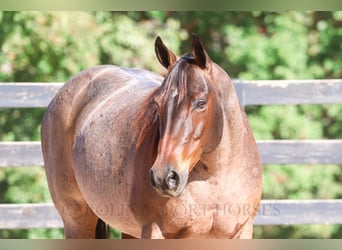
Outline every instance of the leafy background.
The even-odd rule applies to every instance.
[[[147,12],[0,12],[0,82],[64,82],[83,69],[100,64],[117,64],[122,66],[144,68],[161,74],[165,73],[155,58],[153,47],[155,37],[159,35],[172,50],[179,54],[189,51],[190,47],[189,36],[194,32],[201,37],[212,59],[224,68],[232,78],[261,80],[268,79],[309,79],[342,78],[342,12],[253,12],[166,12],[151,11]],[[256,139],[329,139],[342,137],[342,105],[273,105],[245,107]],[[341,167],[336,165],[267,165],[263,171],[263,199],[327,199],[342,198],[342,176]],[[0,168],[0,203],[34,203],[51,201],[43,167],[33,167],[24,168]],[[40,123],[45,109],[0,109],[0,141],[12,141],[39,140]],[[342,234],[342,227],[338,225],[303,225],[299,226],[255,226],[254,238],[340,238]],[[35,229],[33,230],[0,230],[0,238],[63,238],[63,229]],[[119,237],[120,233],[112,229],[112,237]]]

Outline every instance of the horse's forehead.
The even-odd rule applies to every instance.
[[[203,92],[207,92],[208,90],[209,78],[208,80],[202,70],[196,70],[193,74],[189,75],[188,81],[187,83],[189,91],[193,93]]]
[[[191,92],[195,92],[195,93],[207,90],[208,80],[205,75],[204,71],[198,67],[199,66],[187,64],[186,67],[181,67],[185,65],[183,64],[182,64],[172,72],[173,76],[173,77],[170,78],[171,81],[175,80],[179,82],[175,84],[177,87],[173,89],[177,92],[179,88],[180,88],[185,85],[186,85],[186,89]]]
[[[177,104],[176,106],[191,97],[197,96],[203,94],[208,94],[210,89],[209,82],[206,76],[204,71],[197,66],[182,60],[174,66],[166,77],[157,94],[153,99],[161,106],[170,104],[171,101],[173,104],[175,99]]]

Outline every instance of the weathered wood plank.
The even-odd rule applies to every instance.
[[[327,104],[342,103],[342,79],[326,79],[324,80],[261,80],[251,81],[233,80],[238,95],[240,99],[240,103],[244,106],[249,105],[293,104]],[[46,107],[54,95],[64,83],[0,83],[0,107],[6,107],[10,108],[21,107]]]
[[[54,206],[55,205],[48,203],[50,204],[0,204],[0,229],[19,229],[42,228],[62,228],[63,226],[62,220]]]
[[[260,105],[283,104],[331,104],[342,103],[342,79],[328,79],[326,80],[269,80],[247,81],[236,80],[234,81],[238,94],[242,106],[251,105]]]
[[[47,106],[55,94],[62,85],[61,83],[0,83],[0,107],[13,108],[39,107],[47,107]]]
[[[19,167],[22,166],[40,166],[44,165],[42,156],[41,147],[41,142],[36,142],[29,141],[25,142],[0,142],[0,167],[13,166]]]
[[[263,163],[265,164],[342,164],[342,140],[305,140],[301,141],[293,140],[271,140],[269,141],[257,141]],[[40,166],[44,165],[42,157],[40,142],[0,142],[0,167],[15,166]]]
[[[255,217],[254,225],[289,225],[312,224],[342,224],[342,200],[263,200],[260,207],[256,219]],[[59,214],[51,202],[46,204],[0,204],[0,229],[18,229],[41,228],[62,228],[63,224]],[[236,212],[236,206],[231,210],[225,206],[225,210],[220,212]],[[240,209],[246,209],[247,214],[249,212],[247,208],[242,208]]]
[[[342,199],[333,199],[331,200],[263,200],[259,209],[257,217],[255,218],[254,225],[290,225],[313,224],[342,224]]]
[[[257,141],[260,152],[263,164],[342,164],[342,140],[300,140],[302,141],[294,140],[272,140],[268,141]]]

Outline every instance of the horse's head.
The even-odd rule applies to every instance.
[[[213,72],[213,68],[217,66],[208,56],[200,40],[195,36],[193,36],[193,52],[182,57],[178,61],[176,56],[165,46],[158,36],[155,45],[156,54],[161,64],[169,70],[161,86],[154,95],[153,102],[158,112],[160,141],[159,141],[157,157],[150,171],[150,180],[151,184],[157,191],[159,195],[175,197],[180,195],[185,188],[187,183],[189,174],[198,162],[203,154],[210,152],[215,149],[220,142],[222,133],[223,121],[222,106],[219,99],[220,93],[215,87]]]

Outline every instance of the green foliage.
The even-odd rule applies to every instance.
[[[249,120],[255,135],[257,139],[316,139],[322,138],[323,134],[323,124],[319,119],[321,112],[321,108],[316,105],[304,105],[300,106],[290,105],[273,105],[271,106],[263,106],[258,108],[256,107],[247,108],[247,112],[249,113]],[[297,125],[301,124],[301,126]]]
[[[321,199],[342,198],[342,183],[334,181],[340,176],[340,167],[335,165],[289,165],[285,166],[269,165],[264,167],[265,174],[263,180],[263,196],[269,199]]]
[[[33,140],[37,141],[40,140],[40,125],[43,115],[45,109],[38,108],[12,109],[0,108],[0,125],[1,129],[0,132],[0,137],[1,141],[28,141]]]
[[[297,79],[342,78],[342,57],[340,52],[342,48],[342,12],[286,12],[280,13],[255,11],[251,12],[170,12],[151,11],[143,12],[0,12],[0,81],[5,82],[52,82],[65,81],[83,69],[100,64],[116,64],[121,66],[144,68],[161,74],[165,72],[154,57],[154,38],[159,35],[175,53],[188,52],[191,44],[187,41],[193,32],[201,37],[212,59],[224,68],[233,78],[250,79]],[[275,105],[245,107],[256,139],[303,139],[342,138],[342,105]],[[311,199],[342,198],[342,173],[339,166],[293,165],[270,165],[263,168],[263,199]],[[0,203],[25,203],[46,202],[50,200],[43,168],[33,167],[22,169],[14,168],[0,169]],[[0,141],[39,140],[40,123],[45,109],[8,109],[0,108]],[[284,227],[257,226],[255,230],[255,238],[336,238],[342,235],[342,227],[334,225],[304,225]],[[63,230],[40,229],[36,230],[0,230],[0,238],[63,238]],[[113,230],[112,237],[119,237],[119,232]]]
[[[35,12],[4,12],[0,21],[0,33],[5,34],[0,41],[2,54],[0,58],[0,81],[64,81],[84,69],[99,64],[108,64],[112,63],[128,67],[137,67],[160,70],[159,65],[150,63],[155,61],[153,47],[155,37],[159,35],[170,41],[169,46],[177,51],[181,38],[187,37],[185,31],[180,30],[179,23],[170,17],[165,23],[157,20],[141,22],[139,25],[125,13],[96,12],[51,12],[47,13]],[[141,48],[152,48],[147,51]]]
[[[341,239],[341,230],[339,225],[299,225],[297,226],[254,226],[254,238],[275,239],[317,239],[315,238],[324,239],[330,238],[335,239]]]

